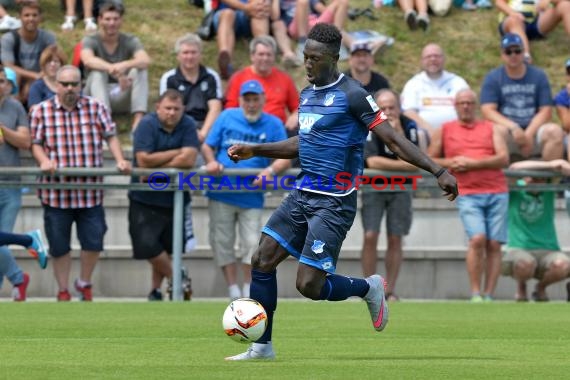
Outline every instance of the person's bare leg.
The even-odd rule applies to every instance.
[[[486,246],[486,258],[485,279],[484,294],[491,296],[493,295],[500,275],[501,267],[501,260],[502,256],[501,249],[501,245],[499,242],[492,240],[488,240]]]
[[[570,269],[570,265],[567,261],[555,260],[550,266],[544,274],[543,278],[538,282],[536,286],[536,290],[538,297],[543,299],[547,298],[546,291],[546,287],[552,284],[560,281],[564,279],[568,276]]]
[[[56,258],[52,256],[52,262],[54,273],[55,278],[58,285],[58,289],[60,292],[68,289],[70,271],[72,261],[70,252],[62,256]]]
[[[366,231],[364,235],[364,239],[362,251],[361,256],[361,264],[364,277],[367,277],[376,274],[378,257],[377,254],[377,244],[379,236],[379,232],[370,231]]]
[[[470,239],[466,259],[466,264],[469,277],[470,287],[472,294],[480,294],[481,278],[482,274],[483,258],[484,251],[486,243],[486,239],[484,235],[476,235]]]
[[[81,251],[80,256],[80,274],[79,279],[87,283],[91,283],[92,274],[95,268],[99,258],[100,252],[92,251]]]
[[[388,242],[385,260],[386,276],[387,285],[386,292],[389,294],[394,293],[395,286],[399,273],[403,256],[402,247],[402,237],[395,235],[388,235]]]

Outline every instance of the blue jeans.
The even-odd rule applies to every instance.
[[[0,230],[6,232],[12,232],[13,230],[17,215],[21,207],[21,193],[20,189],[8,189],[0,188]],[[20,284],[23,280],[23,273],[21,269],[17,264],[15,260],[7,246],[2,246],[0,249],[0,287],[5,275],[12,284]]]
[[[456,204],[467,235],[470,240],[476,235],[483,235],[489,240],[494,240],[505,244],[507,240],[508,218],[508,193],[494,193],[486,194],[474,194],[459,196],[456,200]]]

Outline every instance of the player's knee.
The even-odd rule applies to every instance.
[[[322,284],[318,285],[315,281],[309,280],[309,281],[297,278],[296,287],[300,294],[307,298],[314,300],[319,300],[321,291]]]
[[[261,271],[269,273],[276,269],[276,268],[279,263],[279,257],[276,253],[279,248],[278,243],[273,239],[267,237],[266,235],[262,234],[259,245],[257,249],[252,258],[252,269]]]

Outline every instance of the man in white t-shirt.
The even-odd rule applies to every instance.
[[[414,120],[420,128],[431,134],[434,130],[440,128],[443,123],[457,119],[454,103],[455,96],[458,91],[469,87],[466,81],[457,75],[444,70],[445,58],[442,48],[436,44],[430,43],[423,48],[421,59],[422,71],[411,78],[405,85],[401,95],[401,101],[404,115]]]

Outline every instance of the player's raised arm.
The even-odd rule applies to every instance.
[[[236,162],[254,157],[255,156],[259,156],[271,158],[277,158],[290,159],[298,157],[298,147],[299,139],[297,135],[288,139],[279,142],[262,144],[254,144],[250,145],[240,144],[233,145],[229,147],[227,153],[230,159]]]
[[[395,129],[391,127],[387,120],[375,126],[371,129],[377,136],[381,138],[391,151],[395,153],[400,158],[418,167],[430,172],[437,177],[440,188],[445,191],[445,195],[451,201],[457,197],[458,193],[457,183],[455,177],[449,173],[446,169],[437,164],[420,150],[417,146],[412,143],[402,135],[395,132]]]

